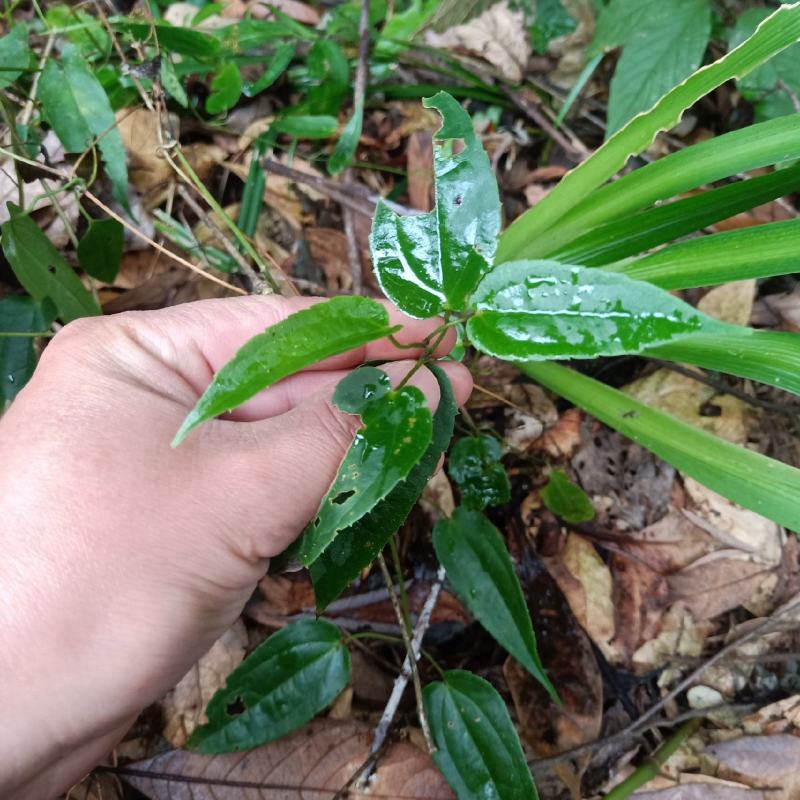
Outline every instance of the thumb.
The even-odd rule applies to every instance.
[[[235,507],[227,504],[237,518],[232,526],[238,546],[249,560],[274,557],[295,540],[315,514],[322,499],[328,491],[361,423],[359,416],[339,411],[331,402],[335,382],[330,387],[321,391],[282,415],[253,423],[225,422],[243,432],[235,449],[236,467],[225,466],[225,473],[237,476]],[[422,391],[432,412],[437,408],[440,395],[437,379],[427,368],[421,368],[413,375],[409,383]],[[397,361],[382,367],[396,387],[414,365],[414,361]]]

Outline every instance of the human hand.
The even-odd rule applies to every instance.
[[[226,418],[205,423],[174,451],[169,441],[214,374],[248,338],[315,301],[272,296],[205,301],[155,312],[135,312],[71,323],[47,347],[33,378],[0,421],[0,628],[5,635],[0,648],[0,702],[5,722],[0,728],[0,796],[39,799],[55,795],[79,779],[116,744],[140,711],[170,689],[238,616],[270,561],[298,536],[317,510],[360,421],[337,411],[329,402],[337,380],[364,360],[389,360],[386,371],[396,383],[407,373],[416,354],[381,340],[277,383]],[[392,322],[405,325],[396,338],[405,343],[420,341],[440,323],[435,320],[415,321],[391,309]],[[445,363],[460,405],[472,389],[469,373],[460,364]],[[435,409],[440,395],[435,377],[423,368],[412,379]],[[436,354],[444,355],[454,343],[449,336]]]

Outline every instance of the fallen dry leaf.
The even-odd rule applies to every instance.
[[[560,555],[541,558],[544,564],[564,595],[575,618],[609,662],[616,662],[618,654],[611,643],[615,633],[615,613],[613,599],[613,583],[610,570],[600,557],[592,544],[580,535],[569,532]]]
[[[344,232],[332,228],[312,227],[304,229],[304,235],[308,244],[312,258],[320,264],[323,270],[328,289],[332,291],[347,291],[352,285],[352,272],[348,252],[347,238]]]
[[[433,162],[432,135],[431,131],[414,131],[409,138],[406,152],[409,200],[411,207],[427,212],[433,208]]]
[[[368,755],[372,737],[372,728],[359,722],[320,719],[282,739],[247,752],[212,756],[206,756],[184,751],[171,751],[151,759],[130,765],[131,769],[152,774],[146,777],[140,774],[125,776],[126,781],[154,800],[176,800],[190,797],[194,800],[244,800],[248,798],[279,797],[283,800],[312,800],[330,796],[340,789],[363,764]],[[396,800],[452,800],[453,794],[427,754],[407,742],[390,743],[366,792],[350,790],[348,798],[378,798]]]
[[[79,784],[71,788],[64,800],[122,800],[123,794],[123,789],[121,781],[117,776],[107,773],[91,773]]]
[[[542,452],[556,459],[571,458],[577,450],[580,444],[582,436],[581,431],[584,414],[579,408],[571,408],[561,414],[553,424],[546,428],[540,437],[532,443],[531,449]]]
[[[274,10],[277,10],[298,22],[312,26],[318,25],[321,20],[319,13],[311,6],[298,0],[270,0],[266,2],[254,2],[249,7],[255,18],[275,17]]]
[[[132,109],[126,108],[117,112],[117,126],[128,156],[129,166],[129,180],[138,193],[144,194],[173,178],[174,172],[168,161],[161,155],[162,141],[160,115],[156,112],[141,107]],[[179,121],[176,115],[170,115],[169,129],[177,136]],[[195,14],[197,9],[193,7]]]
[[[247,641],[247,633],[240,619],[214,643],[210,649],[166,696],[161,702],[165,722],[163,736],[174,747],[183,747],[191,734],[198,725],[207,721],[203,712],[214,693],[224,686],[228,674],[244,660]]]
[[[697,304],[697,309],[716,319],[745,327],[748,323],[751,315],[756,289],[756,279],[747,280],[735,281],[713,288],[703,296]]]
[[[631,795],[631,800],[766,800],[765,796],[761,791],[733,785],[728,782],[703,782],[682,784],[654,791],[640,791]]]
[[[747,716],[742,719],[742,730],[749,735],[771,735],[779,733],[785,733],[796,735],[800,732],[800,695],[794,695],[770,704]]]
[[[711,745],[705,751],[716,763],[716,774],[725,779],[734,780],[764,791],[769,800],[796,800],[800,795],[800,737],[784,734],[772,736],[747,736],[734,740]]]
[[[463,24],[453,27],[442,33],[429,32],[426,37],[428,45],[445,49],[458,49],[481,57],[496,68],[504,78],[513,83],[519,83],[523,76],[526,65],[531,54],[530,44],[523,10],[511,10],[508,0],[503,0],[493,5],[478,16]]]
[[[800,289],[789,292],[766,295],[760,298],[754,305],[751,321],[755,326],[772,328],[792,332],[800,332]]]
[[[258,587],[262,598],[259,602],[265,614],[289,616],[307,610],[315,608],[315,600],[313,588],[307,572],[300,572],[289,575],[267,574],[259,583]]]

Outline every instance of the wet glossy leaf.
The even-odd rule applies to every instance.
[[[213,77],[210,86],[210,93],[206,101],[206,111],[210,114],[219,114],[227,111],[237,104],[242,92],[242,79],[238,66],[233,62],[228,62],[219,68]]]
[[[322,620],[303,620],[289,625],[271,636],[228,676],[225,687],[216,693],[205,709],[209,722],[195,730],[188,746],[203,753],[221,753],[252,748],[277,739],[306,723],[332,702],[350,680],[350,658],[338,628]]]
[[[548,482],[540,491],[541,498],[547,508],[554,514],[565,522],[574,524],[593,520],[595,512],[591,502],[583,490],[569,479],[567,475],[561,470],[555,469],[550,474]]]
[[[36,363],[36,356],[33,337],[4,337],[2,333],[34,333],[46,331],[52,322],[51,318],[43,312],[42,307],[33,298],[26,296],[11,296],[0,299],[0,401],[10,402],[25,385],[33,373]],[[0,402],[1,409],[4,402]]]
[[[800,36],[800,4],[782,6],[765,21],[749,39],[714,63],[701,69],[666,94],[647,112],[637,116],[576,168],[566,175],[548,195],[534,207],[520,217],[503,233],[497,251],[497,262],[547,255],[566,242],[585,232],[591,225],[574,230],[575,220],[569,226],[561,227],[567,214],[624,166],[630,157],[643,151],[660,131],[669,129],[679,121],[684,110],[718,86],[735,77],[742,77],[797,41]],[[634,210],[648,204],[641,195],[632,199]],[[599,224],[624,213],[614,209],[611,215],[593,224]],[[709,179],[700,175],[700,180],[691,186],[701,185]],[[671,195],[660,190],[657,199]],[[719,177],[742,171],[739,167]],[[754,146],[751,142],[742,152]],[[677,189],[670,194],[685,190]]]
[[[502,449],[500,442],[494,436],[482,435],[481,436],[465,437],[459,440],[452,449],[449,456],[448,469],[450,476],[459,486],[463,504],[466,508],[479,510],[491,505],[498,505],[509,501],[510,495],[510,487],[507,474],[501,461]]]
[[[434,210],[425,214],[401,217],[380,202],[375,213],[370,241],[375,271],[384,293],[407,314],[421,318],[435,315],[444,308],[463,309],[469,296],[482,276],[488,271],[493,260],[500,223],[499,202],[496,181],[487,156],[474,132],[469,116],[451,95],[442,92],[423,101],[425,107],[437,108],[443,119],[434,148],[434,170],[436,201]],[[454,140],[463,140],[464,150],[454,153]]]
[[[29,65],[30,57],[28,42],[28,30],[26,24],[17,24],[12,30],[0,39],[0,89],[5,88],[13,83]]]
[[[800,507],[795,499],[800,495],[800,470],[743,447],[739,447],[661,412],[655,410],[627,395],[579,373],[557,364],[537,361],[522,364],[520,368],[533,379],[586,410],[600,421],[612,427],[685,473],[722,495],[795,531],[800,532]]]
[[[460,800],[475,800],[480,797],[495,800],[536,800],[538,796],[518,738],[503,700],[491,684],[470,672],[454,670],[445,673],[443,682],[430,683],[424,690],[424,707],[436,748],[433,759]]]
[[[407,476],[373,509],[353,525],[341,531],[322,554],[309,568],[314,588],[318,610],[322,610],[377,557],[392,535],[401,527],[435,470],[440,457],[450,443],[456,412],[456,407],[451,385],[445,373],[434,365],[430,365],[440,386],[440,401],[434,416],[432,441],[422,457]]]
[[[544,670],[537,651],[535,637],[527,607],[512,563],[501,534],[482,513],[458,507],[451,518],[439,521],[434,529],[433,542],[437,557],[446,570],[449,581],[458,595],[485,629],[544,686],[554,699],[558,700],[557,695]]]
[[[386,336],[396,330],[389,325],[388,313],[382,305],[368,298],[356,297],[338,297],[298,312],[249,340],[215,376],[212,383],[187,417],[172,443],[178,445],[192,429],[203,422],[240,405],[268,386],[289,375],[324,359]]]
[[[511,360],[566,358],[588,358],[638,352],[649,346],[664,343],[700,330],[712,330],[719,325],[684,302],[649,284],[625,279],[621,275],[548,261],[524,261],[501,264],[481,282],[473,298],[477,312],[468,322],[467,332],[474,345],[488,354]]]
[[[291,115],[275,121],[271,126],[271,130],[300,138],[313,139],[319,139],[328,138],[334,134],[339,126],[335,117],[327,115]]]
[[[333,404],[342,411],[352,414],[360,414],[372,403],[382,398],[391,391],[391,382],[388,376],[383,370],[370,366],[363,366],[353,371],[343,378],[336,386],[332,399]]]
[[[2,226],[2,249],[17,278],[28,293],[40,303],[48,297],[56,307],[59,317],[65,323],[83,316],[99,315],[101,311],[94,297],[83,285],[78,277],[34,221],[15,205],[8,203],[11,219]]]
[[[41,74],[38,95],[45,116],[67,152],[83,152],[96,139],[103,161],[105,170],[113,185],[114,197],[128,210],[126,154],[111,105],[103,87],[87,66],[76,46],[69,44],[63,48],[62,55],[63,66],[57,64],[55,60],[48,60]]]
[[[299,546],[299,558],[306,565],[312,564],[326,549],[340,531],[347,529],[371,511],[410,473],[427,449],[432,439],[432,416],[423,393],[415,387],[407,386],[370,399],[361,412],[363,425],[359,430],[341,465],[332,485],[320,506],[317,516],[307,527]]]
[[[107,283],[113,282],[117,275],[123,253],[124,237],[124,230],[122,225],[114,219],[103,219],[101,220],[92,220],[87,231],[78,243],[77,254],[80,265],[87,274]]]
[[[280,45],[272,56],[266,68],[259,78],[254,81],[244,83],[243,88],[244,95],[248,97],[253,97],[271,86],[290,64],[295,54],[296,49],[296,45],[290,42]]]

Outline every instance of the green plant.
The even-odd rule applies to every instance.
[[[742,77],[800,39],[800,3],[782,6],[737,48],[667,93],[650,111],[635,118],[498,238],[500,215],[494,175],[465,110],[445,92],[424,101],[443,116],[434,155],[436,206],[428,214],[400,217],[381,203],[376,210],[371,239],[374,267],[385,295],[414,318],[442,315],[442,325],[427,338],[414,370],[427,363],[439,379],[443,398],[434,416],[407,379],[394,388],[379,366],[362,366],[340,382],[332,401],[345,413],[360,415],[363,424],[315,518],[289,554],[310,568],[320,611],[381,552],[414,503],[451,439],[455,410],[447,382],[431,355],[448,328],[458,325],[477,350],[517,363],[524,372],[724,495],[794,530],[800,530],[800,471],[697,430],[552,360],[635,354],[697,364],[800,392],[800,338],[795,334],[761,332],[712,320],[661,287],[680,288],[795,271],[796,224],[767,224],[743,234],[720,234],[667,247],[647,256],[638,254],[786,191],[792,168],[661,207],[667,198],[747,170],[787,162],[800,156],[800,114],[765,122],[689,148],[607,184],[608,180],[703,95],[735,76]],[[514,569],[499,533],[479,509],[507,497],[508,482],[499,474],[493,440],[475,436],[456,445],[450,473],[460,483],[465,504],[434,528],[433,545],[452,585],[474,616],[558,701],[537,654],[533,630]],[[337,693],[349,670],[341,636],[325,622],[308,622],[296,635],[286,630],[268,640],[233,676],[209,709],[210,723],[198,730],[191,743],[206,753],[251,747],[285,731],[287,708],[294,726],[306,721]],[[432,756],[459,797],[529,798],[536,795],[504,703],[490,683],[457,669],[426,687],[422,707],[436,749]],[[303,310],[251,340],[217,375],[174,439],[176,445],[198,424],[240,404],[274,382],[329,355],[393,333],[384,306],[364,297],[341,297]],[[551,508],[576,522],[592,515],[579,491],[555,473],[546,494]],[[303,688],[322,660],[334,664],[329,690],[304,696]],[[270,664],[269,679],[255,680],[261,662]],[[292,647],[293,658],[276,659],[274,650]]]

